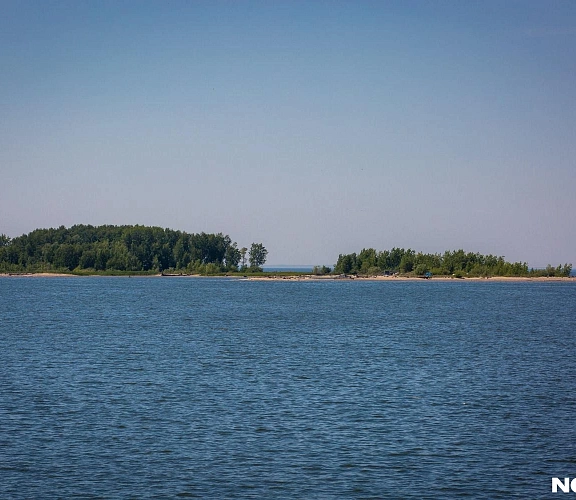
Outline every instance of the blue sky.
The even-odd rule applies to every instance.
[[[37,228],[77,224],[145,224],[197,232],[224,232],[244,247],[257,240],[269,249],[269,264],[334,264],[339,253],[398,246],[432,253],[461,248],[527,262],[534,267],[576,261],[576,233],[572,226],[576,210],[576,2],[567,1],[195,2],[13,2],[3,2],[0,24],[0,232],[14,237]]]

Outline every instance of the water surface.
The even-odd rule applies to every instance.
[[[576,284],[565,283],[280,281],[255,282],[232,279],[110,278],[0,278],[0,496],[4,498],[350,498],[550,498],[551,477],[576,477],[575,327]]]

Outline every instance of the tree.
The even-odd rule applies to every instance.
[[[11,240],[10,239],[7,235],[3,234],[0,234],[0,247],[4,247],[9,245]]]
[[[226,268],[229,270],[237,270],[238,264],[241,258],[241,251],[237,247],[236,242],[228,245],[226,250],[225,257]]]
[[[426,264],[421,263],[423,264],[419,264],[416,266],[414,271],[417,276],[422,276],[426,274],[429,270]]]
[[[331,268],[324,265],[320,266],[314,266],[312,272],[312,274],[317,275],[326,275],[331,273]]]
[[[358,270],[355,269],[356,265],[356,253],[350,254],[340,254],[337,262],[333,271],[337,274],[344,274],[353,273]]]
[[[72,270],[78,266],[79,261],[80,257],[80,253],[76,247],[70,244],[63,244],[58,247],[55,253],[54,260],[54,265],[59,268],[67,268],[68,270]]]
[[[409,249],[403,255],[399,264],[399,271],[402,273],[407,273],[412,271],[414,266],[414,252]]]
[[[368,270],[372,268],[377,267],[377,254],[376,249],[370,248],[368,249],[364,249],[358,254],[357,259],[357,266],[359,271],[363,274],[369,274]]]
[[[244,270],[246,269],[246,255],[248,250],[246,247],[242,247],[240,250],[241,260],[241,269]]]
[[[79,260],[79,267],[85,269],[90,268],[94,268],[95,266],[96,256],[96,252],[93,250],[84,250]]]
[[[261,243],[252,243],[249,254],[249,258],[250,266],[251,270],[262,270],[262,267],[266,261],[267,254],[268,252],[265,248]]]

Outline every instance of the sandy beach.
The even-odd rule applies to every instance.
[[[358,277],[350,275],[345,277],[323,276],[303,275],[305,276],[280,276],[258,277],[248,277],[243,279],[254,281],[282,281],[286,280],[297,281],[324,280],[372,281],[386,281],[390,282],[411,281],[420,281],[424,282],[431,281],[447,281],[462,282],[466,281],[477,282],[572,282],[576,283],[576,277],[497,277],[483,278],[479,277],[461,278],[457,278],[442,276],[427,279],[415,277],[397,276],[384,276]]]
[[[0,273],[0,277],[6,277],[25,278],[48,277],[79,277],[73,274],[55,273]]]
[[[291,275],[285,276],[251,276],[247,275],[239,276],[205,276],[197,274],[191,275],[180,274],[169,275],[155,274],[153,275],[132,276],[134,277],[157,278],[225,278],[252,281],[321,281],[325,280],[332,281],[373,281],[392,282],[419,281],[423,282],[436,281],[471,282],[572,282],[576,283],[576,277],[507,277],[499,276],[487,278],[477,277],[467,277],[459,278],[443,276],[433,277],[428,279],[416,277],[398,276],[380,276],[360,277],[352,275],[340,276]],[[0,278],[53,278],[64,277],[68,278],[91,277],[116,277],[114,276],[90,275],[81,276],[72,274],[58,273],[0,273]]]

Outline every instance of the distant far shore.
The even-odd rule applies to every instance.
[[[46,277],[50,278],[63,277],[69,278],[88,277],[132,277],[155,278],[224,278],[254,281],[381,281],[385,282],[418,281],[485,282],[576,282],[576,276],[568,277],[508,277],[504,276],[482,277],[465,277],[435,276],[428,278],[395,275],[391,276],[367,276],[345,275],[326,275],[320,276],[309,274],[286,274],[278,275],[274,273],[254,276],[238,274],[220,275],[180,274],[163,274],[159,273],[146,275],[116,275],[88,274],[78,275],[70,273],[50,273],[46,272],[34,273],[0,273],[0,277],[33,278],[41,278]]]

